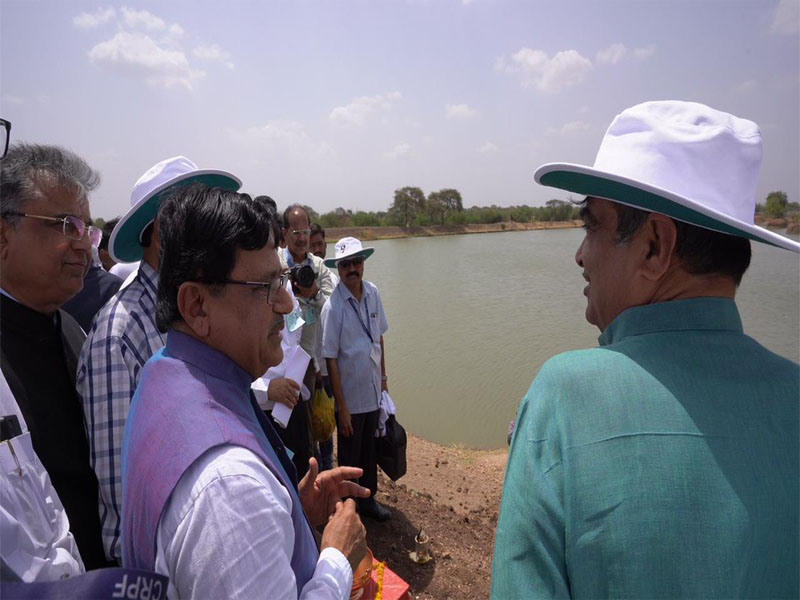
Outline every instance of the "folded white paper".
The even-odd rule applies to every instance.
[[[299,346],[297,346],[290,357],[284,359],[285,367],[285,377],[294,380],[302,389],[303,381],[311,357]],[[272,412],[273,419],[284,428],[286,428],[293,410],[284,404],[277,402],[274,406]]]

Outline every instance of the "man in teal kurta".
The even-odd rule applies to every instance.
[[[800,367],[774,354],[744,334],[734,300],[736,289],[750,261],[750,238],[800,252],[800,244],[757,227],[740,216],[753,213],[761,145],[756,125],[695,103],[652,102],[623,111],[609,128],[593,168],[562,164],[544,165],[535,174],[540,182],[587,195],[581,212],[587,234],[575,256],[586,280],[587,320],[601,329],[598,348],[558,354],[542,367],[520,406],[506,474],[493,563],[492,595],[493,599],[547,597],[798,597],[800,565],[798,514]],[[734,176],[730,189],[722,184]]]

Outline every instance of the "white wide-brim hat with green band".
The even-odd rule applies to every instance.
[[[616,117],[604,136],[593,167],[567,163],[549,163],[539,167],[533,176],[538,183],[587,196],[597,197],[664,215],[705,228],[769,244],[800,253],[800,243],[754,224],[757,185],[762,157],[762,142],[758,126],[754,123],[694,102],[670,101],[654,101],[640,104],[625,110]]]
[[[329,258],[324,260],[324,265],[330,268],[335,268],[338,261],[359,256],[365,260],[374,253],[374,247],[363,247],[361,241],[353,237],[343,237],[335,245],[335,254],[334,258]]]
[[[134,185],[131,196],[131,208],[120,220],[111,234],[108,247],[111,255],[117,262],[133,262],[142,259],[141,236],[145,229],[155,218],[160,202],[165,195],[177,187],[188,186],[196,183],[236,191],[241,187],[241,181],[234,175],[225,171],[210,169],[199,169],[189,158],[178,156],[160,162],[147,171]]]

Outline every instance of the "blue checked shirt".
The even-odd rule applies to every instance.
[[[99,508],[104,546],[107,558],[121,562],[120,536],[121,474],[121,456],[123,433],[130,404],[145,362],[165,344],[166,336],[158,331],[155,321],[155,303],[158,275],[144,260],[134,280],[103,307],[96,317],[81,353],[76,382],[77,390],[83,400],[83,408],[89,435],[91,463],[99,483]]]

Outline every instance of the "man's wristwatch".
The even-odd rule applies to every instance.
[[[388,377],[385,375],[384,375],[381,377],[381,381],[384,382],[388,381]]]

